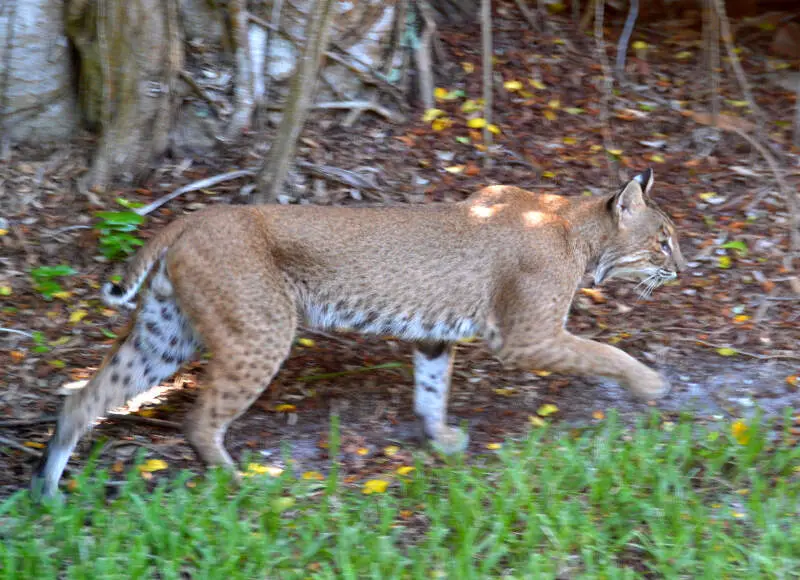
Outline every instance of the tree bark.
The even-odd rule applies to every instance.
[[[82,179],[82,187],[101,191],[113,181],[135,182],[149,173],[151,163],[165,153],[168,145],[168,136],[177,103],[175,86],[183,61],[183,48],[178,24],[178,0],[129,0],[125,2],[110,0],[70,0],[67,4],[66,29],[79,54],[79,98],[84,119],[89,127],[100,132],[100,138],[90,170]]]
[[[318,75],[320,60],[328,45],[330,25],[332,21],[334,0],[316,0],[306,26],[306,44],[291,86],[286,106],[276,138],[270,149],[269,156],[258,176],[258,192],[253,199],[254,203],[266,203],[276,201],[289,171],[290,161],[296,149],[296,144],[308,115]]]

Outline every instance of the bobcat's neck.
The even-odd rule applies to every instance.
[[[565,210],[563,216],[566,221],[571,245],[576,256],[582,260],[586,269],[593,271],[608,245],[614,231],[612,219],[605,207],[608,199],[602,198],[588,198],[586,199],[578,199]]]

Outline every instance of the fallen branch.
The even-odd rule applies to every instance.
[[[34,335],[25,331],[18,330],[10,328],[6,328],[0,327],[0,332],[3,332],[25,336],[29,338],[34,339],[35,337]]]
[[[199,180],[182,187],[163,197],[143,207],[133,210],[140,215],[146,215],[170,201],[186,193],[210,187],[216,184],[248,176],[252,176],[257,173],[253,170],[238,170]]]
[[[23,452],[36,457],[41,457],[43,453],[35,449],[27,447],[11,439],[1,436],[0,437],[0,445],[4,445]]]
[[[395,112],[372,101],[368,100],[355,100],[351,101],[331,102],[318,103],[311,106],[313,109],[332,110],[342,109],[349,110],[369,111],[381,116],[393,123],[400,124],[404,123],[406,119],[402,114]]]
[[[328,165],[321,165],[299,160],[295,163],[297,167],[303,169],[316,176],[324,179],[334,181],[358,189],[366,189],[376,191],[380,189],[378,185],[367,180],[367,179],[355,172]]]

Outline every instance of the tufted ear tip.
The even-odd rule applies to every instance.
[[[654,174],[652,169],[650,167],[632,178],[636,181],[640,184],[645,195],[649,194],[653,184],[654,180]]]

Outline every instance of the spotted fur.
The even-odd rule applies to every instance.
[[[648,170],[613,195],[591,198],[538,194],[507,186],[490,186],[461,203],[379,208],[352,208],[301,206],[233,206],[213,208],[173,221],[135,256],[120,284],[105,287],[103,296],[111,304],[135,307],[132,322],[86,387],[67,399],[44,458],[34,475],[33,490],[52,496],[78,439],[98,416],[170,376],[202,346],[213,353],[203,388],[185,423],[186,438],[206,465],[234,466],[222,443],[228,427],[267,386],[288,354],[301,318],[312,327],[394,336],[414,342],[415,409],[426,437],[443,452],[457,452],[466,446],[466,434],[447,426],[446,410],[455,341],[479,335],[504,363],[565,373],[600,375],[617,379],[643,399],[664,395],[669,386],[657,373],[612,346],[574,337],[564,327],[572,297],[585,271],[593,273],[597,284],[614,277],[638,279],[643,296],[675,277],[683,264],[674,224],[648,197],[653,175]]]

